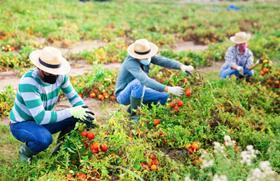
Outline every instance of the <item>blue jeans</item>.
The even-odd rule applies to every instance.
[[[125,105],[129,105],[130,103],[130,96],[135,97],[133,98],[141,99],[143,94],[144,88],[144,87],[140,82],[139,80],[135,79],[128,84],[125,89],[120,92],[117,96],[117,101],[121,104]],[[143,103],[152,103],[150,102],[165,104],[167,100],[169,95],[167,93],[154,90],[150,88],[145,88],[145,90],[143,98]]]
[[[238,71],[238,70],[233,69],[229,67],[230,68],[228,68],[221,70],[220,74],[220,78],[224,79],[228,77],[232,77],[230,76],[235,75],[237,77],[242,77],[242,76]],[[245,68],[243,69],[244,75],[244,76],[249,77],[253,75],[253,71]]]
[[[35,154],[36,154],[48,148],[49,146],[52,142],[52,134],[56,133],[60,131],[62,133],[60,134],[65,134],[69,132],[74,129],[76,121],[71,117],[59,122],[43,125],[39,125],[33,121],[27,121],[16,123],[14,123],[10,125],[10,129],[14,137],[18,140],[22,142],[26,143],[27,147]]]

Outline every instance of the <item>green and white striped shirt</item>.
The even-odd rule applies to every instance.
[[[19,83],[18,90],[16,96],[14,105],[10,113],[10,117],[11,123],[15,123],[30,120],[34,120],[36,123],[41,125],[58,122],[70,117],[71,115],[68,108],[60,111],[54,111],[53,109],[58,100],[58,97],[61,89],[66,95],[68,99],[74,107],[77,106],[84,105],[84,102],[73,88],[67,75],[59,75],[57,79],[55,84],[49,84],[44,82],[40,79],[38,69],[36,68],[31,70],[22,76]]]

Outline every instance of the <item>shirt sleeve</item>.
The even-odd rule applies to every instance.
[[[53,123],[61,121],[70,117],[71,117],[71,115],[68,109],[63,110],[59,111],[48,111],[44,109],[43,103],[41,99],[41,96],[37,87],[31,84],[20,84],[19,87],[19,91],[26,107],[32,116],[34,120],[36,123],[41,125]]]
[[[139,64],[138,64],[132,60],[132,61],[127,62],[126,65],[127,70],[138,80],[139,80],[141,84],[146,86],[152,89],[162,92],[164,91],[165,85],[162,84],[155,80],[150,78],[141,68]]]
[[[228,49],[225,55],[225,60],[226,64],[230,67],[235,66],[237,66],[236,61],[236,56],[234,52],[234,48],[232,47],[228,48]]]
[[[70,81],[68,76],[65,75],[63,80],[62,87],[61,85],[62,90],[70,102],[73,107],[84,105],[85,105],[85,104],[81,97],[80,97],[76,91],[73,87]]]
[[[180,69],[180,66],[183,64],[175,60],[160,56],[153,56],[151,60],[152,63],[166,68],[176,69]]]

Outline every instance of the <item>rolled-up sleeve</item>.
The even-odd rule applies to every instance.
[[[152,56],[151,62],[154,64],[167,68],[176,69],[180,69],[180,68],[182,64],[182,63],[179,62],[175,60],[160,56],[154,56],[153,58]]]

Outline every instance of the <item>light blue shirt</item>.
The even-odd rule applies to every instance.
[[[247,69],[253,64],[253,58],[254,60],[253,54],[247,47],[244,54],[241,54],[236,46],[232,46],[230,47],[229,47],[226,53],[225,58],[225,62],[223,66],[222,65],[222,70],[224,70],[231,67],[235,65],[240,66]]]
[[[164,85],[153,79],[148,76],[150,65],[144,65],[140,63],[140,61],[130,56],[128,56],[123,62],[117,79],[115,91],[115,95],[119,95],[117,94],[122,91],[129,83],[135,79],[138,79],[141,83],[142,84],[152,89],[162,92],[164,91],[165,85]],[[160,56],[153,56],[151,59],[151,63],[154,64],[164,67],[169,68],[176,69],[180,69],[181,63],[177,61]]]

